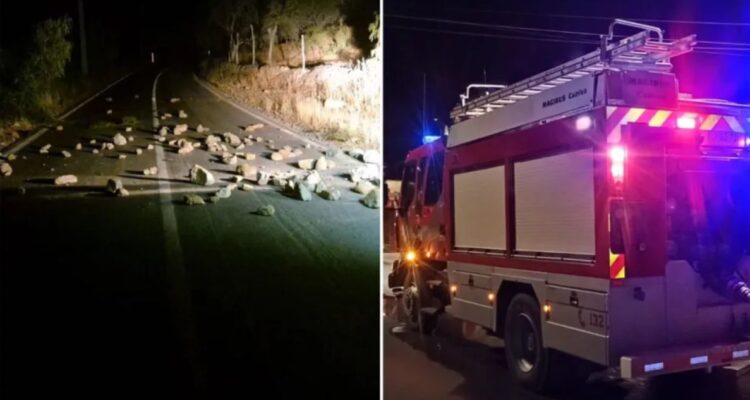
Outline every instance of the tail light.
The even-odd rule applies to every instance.
[[[681,129],[695,129],[696,127],[696,119],[691,117],[686,116],[682,116],[677,119],[677,127]]]
[[[614,146],[609,149],[610,169],[612,179],[615,184],[621,184],[624,180],[625,165],[625,161],[627,157],[627,152],[625,147],[619,146]]]

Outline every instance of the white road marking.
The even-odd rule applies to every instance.
[[[46,133],[50,129],[44,127],[34,133],[25,139],[11,146],[5,153],[7,155],[16,153],[22,150],[31,143],[39,138]],[[93,95],[79,104],[71,110],[60,116],[58,119],[62,121],[69,116],[112,87],[132,75],[133,73],[131,72],[105,87],[105,88]]]
[[[319,149],[324,149],[324,146],[288,129],[280,124],[261,115],[237,103],[215,89],[195,75],[193,75],[194,80],[221,100],[222,100],[239,110],[267,124],[275,127],[287,134],[293,137]]]

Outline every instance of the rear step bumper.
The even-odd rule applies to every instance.
[[[628,379],[666,374],[677,372],[731,364],[735,362],[750,360],[750,341],[725,344],[706,344],[698,346],[673,348],[635,356],[624,356],[620,358],[620,374],[622,378]]]

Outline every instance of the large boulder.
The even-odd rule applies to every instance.
[[[370,208],[380,208],[380,190],[371,190],[365,197],[360,200],[363,205]]]
[[[257,180],[258,168],[254,166],[247,164],[242,164],[237,166],[236,171],[240,175],[245,178],[253,180]]]
[[[206,169],[201,166],[196,164],[190,171],[190,179],[192,183],[205,186],[209,186],[215,184],[215,179],[213,175]]]
[[[299,167],[300,168],[304,170],[312,170],[314,167],[315,160],[311,159],[302,159],[304,160],[299,160],[297,163]]]
[[[301,182],[297,182],[294,186],[293,193],[295,198],[304,201],[309,201],[312,199],[312,195],[307,185]]]

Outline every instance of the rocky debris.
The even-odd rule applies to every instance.
[[[238,161],[238,160],[237,156],[231,153],[226,152],[222,154],[222,161],[224,164],[231,165],[236,165]]]
[[[111,110],[113,109],[108,109],[107,111],[106,109],[106,114],[109,115],[111,115],[113,111]]]
[[[117,191],[116,195],[119,197],[126,197],[130,195],[129,191],[126,189],[125,188],[121,188],[121,189]]]
[[[111,103],[113,101],[112,97],[107,97],[106,96],[105,101]]]
[[[158,168],[155,166],[148,168],[143,170],[144,177],[145,176],[154,176],[158,174]]]
[[[214,195],[209,196],[208,201],[211,203],[218,203],[221,199],[218,195],[214,194]]]
[[[206,169],[196,164],[190,171],[190,179],[192,183],[205,186],[213,185],[215,183],[215,179],[213,175]]]
[[[166,138],[164,137],[159,137],[157,140],[162,143],[164,143],[166,140]]]
[[[381,162],[381,157],[379,152],[375,150],[366,150],[361,156],[360,160],[365,163],[380,164]]]
[[[264,127],[264,124],[260,123],[256,123],[246,126],[244,129],[245,132],[252,132],[256,130],[260,129]]]
[[[258,175],[257,184],[260,185],[267,185],[270,179],[270,175],[266,172],[262,171],[259,171]]]
[[[256,137],[255,139],[257,143],[263,142],[263,138],[261,137]]]
[[[304,177],[304,182],[311,187],[314,187],[320,183],[321,183],[321,179],[320,175],[317,171],[313,171],[309,173]]]
[[[324,155],[322,156],[316,160],[315,165],[315,170],[321,171],[329,169],[328,168],[328,162]]]
[[[175,126],[173,132],[174,135],[179,135],[183,133],[188,131],[188,125],[186,124],[178,124],[176,125]]]
[[[211,130],[207,127],[205,127],[201,124],[199,124],[196,128],[196,132],[201,133],[208,132]]]
[[[253,153],[245,153],[245,159],[249,161],[255,160],[256,159],[256,155]]]
[[[126,145],[128,141],[127,140],[122,134],[118,133],[113,137],[113,141],[115,145],[120,146]]]
[[[356,183],[356,184],[352,190],[355,192],[362,194],[367,194],[376,188],[377,187],[368,181],[364,180],[360,180],[360,181]]]
[[[110,178],[107,182],[106,187],[107,194],[108,193],[112,195],[116,195],[119,190],[123,189],[123,185],[121,180],[119,179],[114,179]]]
[[[183,119],[188,118],[188,114],[183,110],[179,110],[178,115],[179,118]]]
[[[164,119],[171,118],[174,116],[170,113],[164,113],[161,118]]]
[[[239,190],[244,191],[251,191],[255,188],[252,185],[245,183],[239,185]]]
[[[221,142],[221,138],[217,137],[219,136],[212,135],[208,135],[204,140],[205,144],[210,146],[211,145],[218,144]]]
[[[104,145],[107,150],[114,150],[115,148],[115,147],[114,143],[105,143]]]
[[[0,174],[5,177],[10,176],[11,176],[13,171],[12,167],[9,163],[5,162],[3,162],[0,166]]]
[[[47,145],[42,146],[39,151],[40,154],[48,154],[50,147],[51,149],[51,144],[47,144]]]
[[[123,154],[120,154],[118,157],[118,159],[123,160],[127,158],[127,155]]]
[[[154,145],[152,144],[148,144],[147,149],[148,150],[154,150]]]
[[[144,151],[140,148],[137,148],[136,151],[136,155],[141,155],[143,152]]]
[[[20,195],[25,195],[26,193],[26,188],[22,186],[20,186],[17,193]]]
[[[180,101],[180,98],[174,97],[170,99],[170,103],[175,103]]]
[[[134,137],[133,136],[129,136],[128,138],[128,142],[132,142],[134,141]]]
[[[89,142],[89,144],[93,145],[97,143],[97,141],[95,139],[91,139]]]
[[[271,160],[276,161],[280,161],[284,159],[284,156],[279,152],[273,152],[270,157]]]
[[[250,137],[243,138],[243,144],[245,144],[247,146],[251,146],[253,145],[253,141],[252,136],[251,134]]]
[[[216,192],[215,195],[221,199],[225,199],[230,197],[232,193],[232,189],[229,187],[223,187]]]
[[[169,128],[166,126],[162,126],[159,130],[158,134],[161,136],[166,136],[168,133],[169,135]]]
[[[244,178],[251,179],[257,178],[258,171],[258,167],[247,164],[241,164],[237,166],[236,170],[237,174],[238,174]]]
[[[238,184],[242,182],[245,178],[241,175],[235,175],[233,178],[234,182]]]
[[[360,200],[361,203],[367,207],[375,209],[380,207],[380,191],[376,189],[369,192],[365,197]]]
[[[230,132],[226,132],[222,135],[225,142],[233,146],[237,146],[243,143],[240,138],[240,137]]]
[[[309,201],[313,198],[310,190],[306,184],[298,182],[294,185],[293,192],[294,196],[298,199],[304,201]]]
[[[62,154],[64,158],[68,158],[72,157],[71,153],[65,150],[64,150],[60,152],[62,153],[60,154]]]
[[[194,149],[193,145],[187,141],[183,140],[178,150],[178,154],[183,155],[191,153]]]
[[[329,148],[324,151],[324,155],[329,158],[333,158],[338,157],[341,153],[341,151],[337,149],[333,148]]]
[[[241,150],[245,148],[245,144],[243,143],[239,143],[241,144],[237,145],[235,149],[237,150]]]
[[[352,182],[356,183],[362,180],[379,180],[380,176],[380,172],[378,166],[374,164],[367,164],[367,165],[355,168],[349,171],[348,174]]]
[[[132,131],[132,127],[129,126],[125,128],[125,132],[130,132]]]
[[[320,197],[327,200],[331,201],[335,201],[339,200],[341,196],[341,192],[337,189],[333,188],[327,188],[319,192]]]
[[[311,144],[307,143],[303,146],[307,149],[310,149],[311,148]]]
[[[81,143],[77,143],[75,147],[75,150],[82,150],[82,145]]]
[[[202,145],[198,142],[193,142],[192,145],[194,148],[200,148],[201,146]]]
[[[179,147],[178,144],[178,140],[174,139],[172,141],[171,139],[168,143],[169,146],[178,147]]]
[[[276,176],[277,177],[273,177],[272,182],[273,185],[279,187],[286,189],[289,183],[289,181],[280,177]]]
[[[54,184],[59,186],[62,185],[67,185],[74,184],[78,182],[77,176],[73,175],[63,175],[56,177],[54,180]]]
[[[16,160],[17,157],[16,154],[10,154],[7,156],[7,160],[9,161],[13,161]]]
[[[93,149],[92,150],[92,154],[98,154],[99,152],[99,150],[95,148]]]
[[[202,197],[199,196],[194,194],[189,194],[184,196],[184,200],[186,204],[191,206],[198,205],[205,205],[205,202]]]
[[[56,128],[57,131],[63,131],[64,127],[61,125],[57,125]]]
[[[259,207],[256,211],[256,215],[257,214],[261,216],[273,216],[275,213],[275,208],[271,204]]]
[[[315,160],[311,159],[302,159],[304,160],[299,160],[297,163],[298,167],[304,170],[312,170],[314,167]]]

